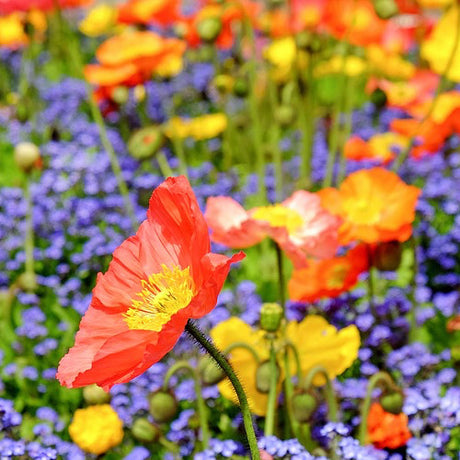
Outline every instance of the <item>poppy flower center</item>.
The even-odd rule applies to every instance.
[[[170,270],[166,265],[162,265],[162,271],[149,276],[148,280],[142,280],[142,290],[136,294],[132,301],[131,306],[123,316],[130,329],[143,330],[150,330],[159,332],[162,328],[171,318],[176,313],[187,306],[195,295],[195,285],[193,279],[190,274],[190,268],[181,269],[177,266]]]
[[[274,227],[285,227],[290,234],[298,230],[303,224],[303,220],[301,215],[295,211],[279,204],[275,205],[265,206],[256,208],[252,214],[253,219],[259,220],[267,222]]]
[[[328,289],[339,289],[343,287],[349,268],[348,264],[341,264],[332,268],[328,274],[327,285]]]

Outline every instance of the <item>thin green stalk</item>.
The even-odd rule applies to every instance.
[[[308,390],[312,386],[314,378],[320,374],[325,380],[325,385],[323,388],[324,393],[328,407],[328,417],[329,421],[336,422],[338,421],[338,411],[339,413],[338,405],[333,386],[326,369],[322,366],[314,366],[309,372],[305,378],[302,384],[302,389]],[[331,460],[339,460],[336,451],[336,441],[334,440],[331,446]]]
[[[101,142],[109,158],[112,170],[117,182],[118,187],[123,199],[126,214],[130,219],[134,231],[138,225],[138,221],[135,215],[134,208],[129,195],[128,187],[123,177],[121,168],[117,156],[109,139],[103,117],[92,93],[92,89],[89,84],[86,84],[86,91],[92,117],[97,125]],[[80,50],[73,36],[69,36],[68,52],[70,50],[70,59],[73,63],[75,68],[75,72],[78,77],[82,76],[83,62]],[[59,8],[57,8],[58,19],[62,24],[62,19]]]
[[[277,407],[277,394],[278,372],[276,356],[273,340],[270,340],[270,375],[269,390],[267,402],[267,411],[265,419],[265,423],[264,436],[270,436],[274,434],[275,420],[276,411]]]
[[[282,201],[283,197],[283,169],[282,154],[279,146],[280,134],[280,125],[275,121],[270,131],[270,143],[273,156],[275,175],[275,192],[277,201]],[[278,104],[277,89],[272,78],[269,81],[269,96],[271,111],[273,114],[278,108]]]
[[[275,247],[277,256],[278,280],[279,290],[279,294],[280,304],[283,310],[283,315],[285,314],[286,294],[285,295],[286,290],[286,286],[284,268],[283,254],[281,249],[278,244],[275,243]]]
[[[416,242],[414,236],[412,236],[409,241],[410,241],[411,247],[413,254],[413,271],[412,276],[410,282],[410,289],[409,298],[411,306],[408,312],[408,318],[410,327],[409,332],[409,342],[411,343],[416,340],[417,332],[418,331],[415,311],[416,313],[415,291],[417,287],[418,261],[417,263],[417,247]]]
[[[457,5],[457,24],[453,47],[444,71],[440,78],[439,83],[436,89],[434,97],[430,106],[427,112],[418,125],[410,139],[407,147],[396,159],[392,167],[393,172],[397,172],[408,156],[414,145],[416,138],[419,134],[422,126],[427,121],[434,111],[438,102],[440,94],[442,94],[446,85],[448,79],[448,75],[453,64],[460,44],[460,5]]]
[[[25,175],[24,193],[24,197],[26,201],[27,206],[25,219],[26,227],[26,231],[24,244],[25,252],[25,271],[28,276],[35,278],[34,259],[34,242],[33,219],[33,204],[31,195],[30,190],[30,176],[27,172]]]
[[[251,126],[251,132],[254,150],[256,157],[256,167],[259,183],[258,192],[259,204],[264,204],[267,198],[267,194],[265,180],[265,158],[263,150],[263,137],[260,116],[256,92],[257,84],[257,76],[256,59],[250,59],[248,63],[250,88],[248,96],[249,110],[252,125]],[[256,56],[256,47],[254,30],[250,21],[246,19],[245,24],[245,28],[249,41],[251,47],[252,55]]]
[[[101,142],[109,158],[112,170],[115,176],[119,190],[123,198],[125,210],[131,221],[133,229],[137,228],[138,223],[130,197],[128,187],[123,177],[120,165],[118,159],[111,143],[108,137],[107,130],[102,115],[89,86],[87,86],[88,99],[92,116],[98,127]]]
[[[173,148],[177,158],[178,158],[178,170],[180,174],[185,176],[188,177],[187,168],[187,162],[184,147],[183,140],[175,136],[173,136],[171,140],[172,142]]]
[[[185,328],[185,329],[194,339],[202,347],[206,350],[228,377],[232,384],[239,401],[246,433],[246,435],[251,454],[253,460],[261,460],[251,414],[249,404],[245,393],[243,387],[234,370],[227,359],[209,339],[189,320]]]
[[[316,101],[314,91],[314,53],[310,53],[309,56],[306,77],[306,81],[307,91],[304,105],[300,108],[301,112],[305,112],[303,133],[302,138],[301,163],[300,168],[300,180],[303,185],[309,188],[312,182],[311,176],[312,168],[312,163],[313,145],[315,126],[315,107]]]
[[[340,158],[339,168],[336,185],[339,186],[342,182],[345,176],[346,170],[346,159],[344,151],[344,144],[350,136],[352,131],[353,119],[353,114],[354,98],[355,86],[353,83],[353,79],[350,79],[350,87],[345,96],[345,102],[344,106],[345,110],[345,117],[343,131],[341,138],[342,142],[341,141],[340,149],[341,153]]]
[[[163,390],[167,391],[169,387],[169,383],[172,376],[180,370],[185,370],[189,372],[194,380],[197,408],[199,418],[199,422],[201,430],[202,442],[204,450],[208,448],[210,436],[209,426],[206,405],[202,396],[202,385],[197,370],[186,361],[179,361],[172,365],[168,370],[164,377]]]
[[[359,435],[358,437],[360,444],[364,445],[366,441],[367,429],[367,421],[372,400],[372,395],[373,391],[379,384],[383,384],[387,388],[396,391],[400,391],[389,374],[383,371],[379,371],[370,378],[367,389],[365,398],[362,405],[361,412],[361,421],[359,429]]]
[[[372,250],[369,245],[366,245],[369,264],[369,267],[367,281],[367,285],[369,304],[370,310],[376,317],[375,305],[375,301],[374,276],[375,270],[373,266],[373,259]]]
[[[166,157],[163,152],[158,152],[156,156],[157,162],[163,177],[171,177],[175,175],[170,167]]]

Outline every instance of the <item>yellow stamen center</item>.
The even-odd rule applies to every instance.
[[[148,280],[142,280],[142,290],[136,294],[132,301],[131,306],[123,316],[130,329],[160,331],[165,324],[170,320],[172,316],[182,309],[188,306],[190,302],[195,295],[195,287],[194,282],[190,274],[190,268],[181,269],[176,266],[172,270],[162,264],[162,271],[149,276]]]
[[[289,233],[292,233],[299,229],[303,224],[303,220],[301,215],[295,211],[279,204],[266,206],[256,208],[252,214],[252,218],[267,222],[272,226],[277,227],[285,227]]]

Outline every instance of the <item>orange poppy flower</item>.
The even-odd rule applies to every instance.
[[[372,405],[370,409],[367,421],[368,435],[370,442],[379,449],[389,448],[390,449],[395,449],[405,445],[412,436],[408,428],[408,418],[406,414],[402,413],[396,415],[385,411],[380,404],[375,402]]]
[[[329,0],[326,5],[324,12],[324,24],[327,30],[335,37],[339,39],[345,39],[351,43],[358,46],[366,46],[373,43],[380,43],[385,33],[387,22],[379,18],[376,14],[371,0]]]
[[[91,303],[81,322],[74,346],[60,362],[57,377],[62,385],[73,388],[95,383],[107,391],[115,384],[129,381],[143,372],[172,349],[190,318],[199,318],[210,312],[214,307],[220,290],[228,273],[230,264],[242,259],[245,254],[239,253],[230,258],[223,255],[211,253],[208,229],[193,192],[186,178],[182,177],[169,178],[154,191],[150,199],[147,220],[142,223],[137,233],[126,240],[115,251],[107,272],[98,276]]]
[[[367,243],[372,243],[396,240],[402,242],[407,240],[412,234],[412,223],[415,217],[415,206],[421,190],[416,187],[405,184],[398,175],[382,168],[377,167],[371,169],[358,171],[348,176],[338,189],[328,188],[318,191],[321,202],[325,209],[343,219],[343,223],[339,230],[339,240],[341,244],[348,244],[355,241],[361,241]]]
[[[155,71],[160,68],[163,63],[173,58],[181,60],[185,49],[185,43],[175,38],[164,38],[154,32],[146,31],[131,31],[120,35],[112,37],[103,43],[96,52],[96,56],[101,64],[93,64],[85,66],[84,73],[85,77],[90,83],[102,86],[115,86],[119,85],[134,86],[150,78]]]
[[[290,299],[298,301],[309,302],[313,302],[325,297],[334,298],[354,287],[358,281],[359,275],[369,268],[368,254],[365,245],[359,245],[352,249],[344,256],[321,260],[309,260],[307,267],[298,270],[294,270],[288,284],[288,288]]]
[[[334,255],[338,247],[338,229],[341,221],[321,207],[320,200],[316,194],[303,191],[297,191],[289,198],[280,204],[258,207],[245,211],[236,201],[228,197],[213,197],[208,199],[205,217],[212,231],[211,240],[233,248],[244,248],[258,243],[267,236],[273,239],[287,254],[298,268],[306,265],[306,256],[321,258],[328,258]]]
[[[399,148],[404,149],[408,143],[407,139],[395,133],[390,132],[386,133],[378,134],[366,141],[356,136],[351,137],[346,143],[344,147],[344,155],[348,160],[361,161],[371,160],[382,164],[386,164],[392,161],[396,156],[392,149],[393,148]]]
[[[180,16],[180,0],[130,0],[118,7],[118,22],[125,24],[153,24],[159,26],[167,26],[173,24]]]

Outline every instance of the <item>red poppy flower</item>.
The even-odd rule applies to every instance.
[[[0,15],[6,15],[11,13],[20,11],[25,12],[32,10],[48,11],[55,8],[55,0],[0,0]],[[76,8],[89,5],[94,0],[58,0],[59,6],[64,9],[69,8]]]
[[[151,196],[147,218],[141,225],[137,233],[126,240],[115,251],[107,272],[103,274],[99,273],[90,306],[81,322],[74,346],[60,362],[57,377],[62,385],[73,388],[95,383],[107,391],[115,384],[129,381],[143,372],[172,349],[190,318],[200,318],[213,309],[231,263],[241,260],[245,254],[239,253],[230,258],[210,252],[208,229],[193,192],[185,177],[168,179],[155,190]]]
[[[412,436],[408,428],[408,418],[406,414],[402,413],[396,415],[385,411],[379,403],[373,403],[370,409],[367,421],[368,423],[368,436],[373,445],[380,449],[388,448],[395,449],[405,445]]]

